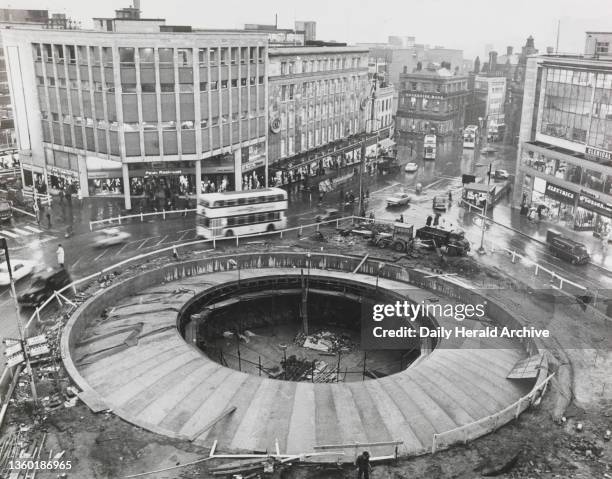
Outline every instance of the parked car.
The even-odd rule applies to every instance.
[[[411,202],[412,197],[406,193],[400,193],[395,195],[391,196],[386,199],[387,207],[404,206]]]
[[[552,230],[547,230],[547,242],[549,246],[549,251],[555,256],[571,263],[583,265],[588,263],[590,259],[590,256],[586,247],[583,243],[577,242],[566,237],[560,233]]]
[[[72,282],[71,278],[66,269],[62,268],[51,269],[43,273],[34,276],[31,286],[18,297],[18,303],[24,307],[37,307],[53,295],[54,292],[59,290]]]
[[[447,209],[447,197],[443,195],[433,197],[432,206],[434,210],[441,210],[446,211]]]
[[[27,276],[33,272],[36,263],[30,261],[18,259],[12,259],[11,262],[12,275],[15,282]],[[0,266],[0,285],[4,286],[10,284],[10,280],[7,262],[3,262]]]
[[[130,234],[117,228],[106,228],[108,229],[101,230],[94,240],[94,246],[99,248],[106,247],[123,243],[127,241],[131,236]]]
[[[337,209],[330,209],[325,209],[324,213],[316,216],[316,222],[332,221],[333,220],[338,219],[342,217],[342,213]]]
[[[12,217],[13,213],[12,212],[11,202],[4,200],[0,200],[0,221],[9,221]]]
[[[418,166],[417,164],[413,162],[410,162],[406,164],[404,169],[406,173],[407,172],[415,172],[418,170]]]
[[[508,179],[509,177],[509,173],[507,172],[508,171],[503,169],[499,169],[494,171],[494,178],[497,179]]]

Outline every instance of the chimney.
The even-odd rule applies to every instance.
[[[406,74],[408,73],[408,68],[409,67],[405,66],[403,68],[403,73]]]
[[[511,56],[513,53],[513,47],[511,46],[507,46],[507,56]]]

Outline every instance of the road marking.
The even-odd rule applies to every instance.
[[[167,235],[163,237],[159,242],[154,245],[155,246],[157,246],[161,244],[168,236],[169,235]]]
[[[96,261],[102,257],[109,249],[110,248],[106,248],[102,253],[95,257],[93,261]]]
[[[18,238],[19,236],[15,234],[5,230],[1,230],[0,233],[1,234],[5,235],[11,238]]]
[[[153,237],[147,238],[143,240],[143,241],[137,248],[138,250],[142,248],[145,243],[149,240],[159,237],[160,236],[155,236]]]
[[[23,227],[35,233],[43,233],[43,230],[38,229],[34,227],[27,225],[26,225]]]
[[[24,230],[14,227],[11,229],[19,234],[24,235],[30,235],[33,233],[30,231]]]
[[[115,254],[115,256],[117,256],[131,243],[125,243]]]
[[[177,242],[179,242],[183,239],[185,235],[189,233],[190,231],[194,231],[192,229],[190,230],[185,230],[182,235],[178,238]]]
[[[78,258],[71,266],[72,268],[76,267],[76,266],[80,261],[82,258],[82,256]]]

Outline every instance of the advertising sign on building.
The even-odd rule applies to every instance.
[[[545,195],[548,197],[556,200],[562,202],[569,204],[574,204],[576,193],[559,186],[551,183],[546,183]]]
[[[593,147],[587,146],[585,151],[586,155],[599,160],[612,161],[612,152],[605,150],[598,149]]]
[[[578,198],[578,205],[583,208],[593,211],[607,217],[612,218],[612,205],[603,202],[599,200],[586,195],[581,193]]]

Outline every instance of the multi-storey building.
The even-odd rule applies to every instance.
[[[2,31],[14,108],[17,134],[25,185],[49,184],[52,188],[66,187],[79,188],[83,196],[115,193],[124,195],[126,209],[131,207],[131,195],[144,195],[161,200],[177,193],[242,188],[242,174],[255,170],[259,181],[264,184],[267,125],[267,35],[254,32],[192,33],[81,31],[11,29]],[[101,27],[111,25],[102,21]]]
[[[320,172],[337,160],[337,156],[344,155],[349,163],[358,161],[362,144],[356,136],[366,131],[366,111],[370,97],[368,78],[367,49],[341,46],[326,46],[322,47],[269,48],[269,93],[268,102],[270,129],[268,145],[268,159],[273,176],[273,184],[285,184]],[[372,141],[376,143],[375,135]]]
[[[431,64],[426,68],[418,68],[411,73],[406,72],[400,75],[399,94],[399,106],[396,118],[396,127],[402,140],[406,139],[411,141],[424,135],[432,130],[441,137],[456,135],[463,129],[465,113],[466,98],[468,94],[467,85],[468,80],[467,76],[458,75],[446,68]]]
[[[551,214],[578,230],[591,230],[597,235],[610,226],[612,215],[612,57],[602,51],[612,34],[588,32],[586,53],[581,56],[559,55],[544,55],[528,58],[527,64],[516,178],[513,202],[514,207],[541,204],[547,206]]]

